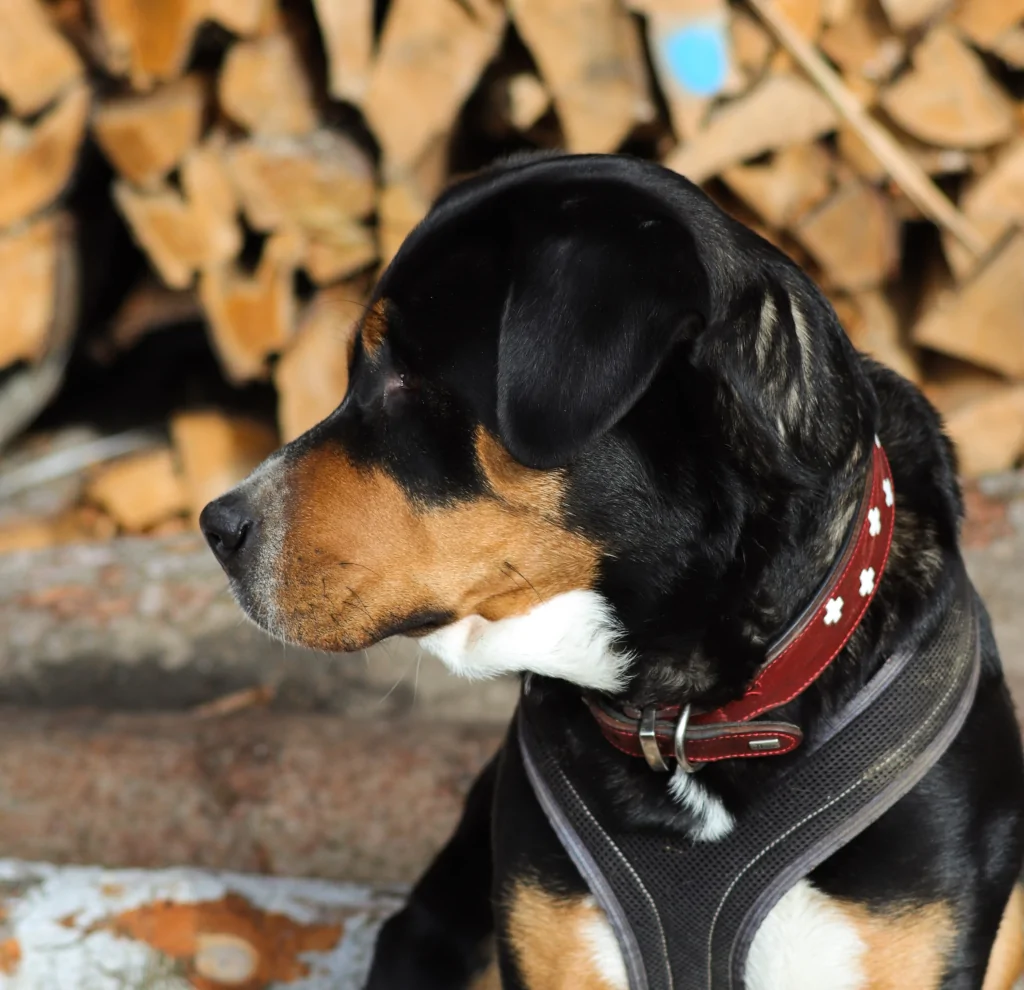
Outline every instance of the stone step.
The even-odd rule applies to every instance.
[[[264,990],[358,990],[362,987],[378,927],[402,902],[402,889],[180,869],[147,871],[58,866],[0,859],[0,990],[191,990],[195,988],[259,987]]]

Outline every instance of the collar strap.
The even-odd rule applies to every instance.
[[[617,708],[591,695],[585,699],[607,741],[624,753],[645,758],[653,769],[669,770],[667,760],[676,759],[681,768],[690,772],[711,761],[785,754],[799,747],[803,737],[801,727],[785,721],[751,721],[792,701],[817,680],[844,647],[862,619],[880,583],[889,554],[895,521],[893,481],[888,460],[876,435],[863,495],[843,551],[815,598],[782,636],[769,648],[766,661],[743,696],[711,711],[691,711],[690,706],[652,704],[645,709]]]

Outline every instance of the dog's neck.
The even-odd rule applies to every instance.
[[[805,521],[800,541],[771,548],[759,566],[748,561],[749,549],[740,550],[734,563],[721,578],[721,590],[709,599],[722,607],[709,609],[704,628],[693,631],[692,648],[683,652],[638,651],[630,681],[615,700],[639,709],[651,704],[695,704],[710,708],[741,695],[764,660],[771,644],[778,640],[819,592],[847,543],[864,491],[865,477],[870,471],[871,457],[860,448],[852,453],[847,468],[836,477],[831,491],[788,510]],[[768,550],[767,542],[758,535],[778,528],[774,506],[765,506],[747,520],[742,542]],[[731,676],[718,678],[724,667]]]
[[[832,666],[808,690],[772,715],[795,723],[812,734],[823,717],[845,704],[871,678],[883,661],[902,645],[898,637],[915,628],[919,633],[942,613],[948,593],[943,582],[943,555],[954,552],[929,525],[927,508],[915,505],[912,495],[896,514],[893,554],[872,606]],[[618,754],[594,729],[589,714],[580,710],[571,733],[597,747],[607,768],[608,796],[630,820],[682,830],[696,838],[712,840],[729,832],[734,814],[775,779],[781,768],[770,759],[736,760],[710,765],[697,775],[654,773],[643,760]],[[766,648],[812,600],[841,552],[863,491],[863,463],[854,465],[833,488],[826,505],[808,506],[808,515],[818,521],[808,527],[800,548],[789,548],[772,558],[745,590],[729,621],[736,630],[734,644],[762,660]],[[703,659],[656,654],[637,658],[635,677],[616,701],[629,704],[718,703],[722,696],[702,683],[709,665]],[[918,559],[905,551],[914,546],[935,564],[925,573]]]

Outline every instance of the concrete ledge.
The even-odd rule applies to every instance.
[[[326,716],[247,713],[208,721],[172,714],[52,713],[0,710],[0,855],[22,859],[128,867],[191,866],[380,884],[414,880],[451,833],[470,782],[500,744],[502,732],[493,726],[447,725],[410,719],[370,722]]]
[[[133,711],[185,709],[258,683],[274,687],[273,708],[282,711],[312,711],[380,718],[411,714],[447,720],[506,723],[514,706],[518,685],[509,679],[474,684],[456,679],[411,641],[392,640],[364,653],[341,656],[282,646],[247,622],[228,593],[225,577],[199,536],[157,539],[140,538],[0,555],[0,704],[52,707],[85,706]]]

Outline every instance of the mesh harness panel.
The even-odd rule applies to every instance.
[[[732,832],[721,841],[696,843],[684,836],[647,830],[623,831],[601,816],[584,773],[573,773],[556,758],[558,721],[544,716],[544,702],[526,694],[520,703],[516,730],[529,782],[553,829],[611,922],[625,961],[631,990],[741,990],[749,947],[761,922],[788,889],[883,814],[922,779],[959,732],[971,707],[980,670],[979,624],[974,591],[961,567],[957,595],[935,635],[917,650],[890,658],[870,682],[802,754],[772,789],[740,815]]]

